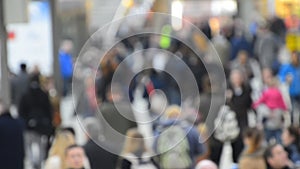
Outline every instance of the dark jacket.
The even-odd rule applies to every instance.
[[[7,169],[23,169],[24,155],[25,157],[24,151],[24,147],[23,132],[24,126],[21,121],[17,119],[13,119],[9,113],[5,113],[0,116],[0,137],[1,135],[0,144],[0,168]]]
[[[232,98],[228,101],[228,104],[231,109],[232,110],[236,113],[236,117],[239,124],[239,126],[242,130],[247,127],[248,127],[248,117],[247,113],[249,109],[250,109],[252,104],[251,93],[251,89],[249,86],[245,85],[243,85],[242,88],[242,93],[240,94],[235,93],[232,87],[230,86],[231,91],[232,89],[233,94]]]
[[[24,119],[26,125],[26,129],[35,131],[41,134],[47,135],[51,135],[53,131],[52,118],[52,109],[48,94],[41,89],[38,84],[34,83],[31,83],[29,90],[27,92],[22,98],[19,105],[19,112],[20,116]]]
[[[100,168],[107,169],[115,169],[118,158],[118,156],[114,154],[109,152],[98,145],[92,140],[90,140],[84,145],[84,149],[90,163],[91,169],[102,169]]]
[[[286,152],[287,151],[289,159],[291,159],[291,160],[293,163],[300,162],[300,154],[298,149],[296,145],[294,144],[292,144],[286,147],[285,148]]]
[[[128,129],[137,127],[137,126],[133,112],[129,104],[128,104],[121,102],[109,103],[111,102],[105,102],[101,104],[100,109],[101,114],[99,114],[99,115],[103,129],[103,134],[105,137],[107,142],[113,145],[114,145],[113,148],[115,152],[121,152],[123,143],[125,138],[122,136],[126,135],[126,133]]]

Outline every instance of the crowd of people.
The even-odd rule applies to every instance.
[[[300,131],[299,127],[300,95],[300,59],[298,51],[290,51],[285,62],[279,59],[280,51],[285,49],[285,35],[287,31],[282,20],[275,17],[261,23],[256,23],[251,35],[243,28],[240,19],[234,19],[231,25],[225,25],[215,35],[211,32],[208,22],[198,25],[208,39],[201,37],[196,32],[184,30],[187,38],[194,39],[193,44],[200,52],[200,57],[186,44],[175,38],[170,37],[167,41],[165,36],[148,34],[127,37],[114,46],[102,59],[98,70],[91,69],[97,72],[96,82],[94,85],[92,77],[86,78],[82,91],[76,104],[76,113],[83,121],[87,143],[79,146],[75,138],[76,132],[71,128],[60,126],[59,109],[57,102],[57,96],[53,90],[53,79],[42,77],[37,68],[31,73],[27,73],[26,64],[20,64],[20,73],[11,77],[12,104],[16,107],[18,116],[14,116],[9,111],[10,106],[1,101],[0,108],[0,143],[0,168],[11,169],[23,169],[25,157],[34,169],[116,169],[214,169],[221,168],[220,164],[223,146],[230,141],[232,149],[233,168],[246,169],[283,169],[300,167]],[[70,84],[73,70],[70,42],[65,42],[59,54],[64,85],[61,96],[66,97],[70,92]],[[142,107],[141,100],[145,101],[143,116],[149,116],[152,120],[146,124],[151,128],[142,133],[139,118],[140,109],[135,109],[133,105]],[[187,68],[191,71],[197,85],[196,93],[185,73]],[[212,49],[209,45],[210,40],[215,47],[221,61],[221,65],[214,60]],[[220,82],[220,76],[215,70],[221,66],[227,82]],[[116,75],[117,67],[123,63],[123,74]],[[73,80],[83,80],[75,71]],[[119,82],[113,82],[114,75],[119,76]],[[162,50],[146,50],[151,48],[156,48]],[[122,37],[122,31],[118,36]],[[129,81],[129,85],[123,85]],[[140,71],[144,67],[148,68]]]

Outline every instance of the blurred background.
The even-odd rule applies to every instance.
[[[225,105],[237,112],[246,112],[242,116],[237,115],[237,123],[227,122],[239,127],[238,142],[230,136],[221,136],[202,144],[207,150],[191,158],[196,162],[206,159],[213,161],[222,169],[238,167],[240,154],[247,146],[242,137],[246,127],[254,127],[266,135],[265,143],[274,140],[282,144],[281,135],[286,127],[295,126],[299,131],[300,83],[299,53],[300,49],[300,0],[0,0],[0,49],[1,53],[0,68],[0,82],[1,114],[9,112],[13,119],[21,120],[20,143],[8,144],[17,137],[5,133],[6,143],[1,144],[5,147],[26,143],[20,147],[21,160],[25,161],[21,168],[46,168],[47,161],[55,153],[54,144],[61,133],[73,134],[69,145],[76,143],[82,146],[90,142],[88,135],[93,138],[87,126],[94,123],[89,118],[97,118],[97,110],[112,111],[110,106],[112,95],[121,98],[128,95],[130,103],[139,108],[131,110],[135,119],[141,120],[157,117],[160,111],[165,111],[167,107],[175,104],[184,108],[184,120],[197,129],[199,135],[205,140],[205,131],[214,135],[215,120],[219,118],[219,110]],[[196,79],[197,87],[197,95],[192,90],[182,97],[174,78],[154,69],[138,73],[139,68],[146,67],[150,65],[157,69],[172,70],[182,76],[182,83],[188,81],[179,64],[171,59],[171,54],[181,59],[190,69]],[[273,112],[279,104],[269,109],[259,109],[258,105],[263,102],[267,105],[279,101],[265,101],[263,92],[271,86],[280,89],[280,102],[284,102],[280,108],[287,114],[279,115],[279,126],[273,134],[267,131],[267,117],[261,117],[261,112]],[[121,82],[115,86],[111,85],[113,75],[124,59],[127,72],[134,77],[128,89],[124,89]],[[166,120],[158,118],[148,125],[128,124],[121,133],[125,135],[128,128],[135,127],[146,137],[155,135],[159,130],[161,121]],[[211,116],[208,116],[210,101],[213,95],[219,98]],[[138,35],[127,37],[142,30],[154,30],[162,34]],[[226,79],[221,82],[218,73],[208,77],[208,72],[221,69]],[[101,122],[96,138],[108,136]],[[88,153],[88,148],[84,146],[90,166],[85,168],[93,168],[95,161]],[[153,48],[165,50],[170,53],[155,51],[134,53],[139,50]],[[119,140],[115,147],[120,154],[125,140]],[[240,102],[231,101],[246,93],[250,96]],[[184,38],[192,45],[193,49],[172,36]],[[7,129],[8,125],[0,122],[0,131],[16,131]],[[155,88],[164,91],[163,96],[156,92],[154,97],[150,97]],[[107,117],[112,125],[119,122],[115,117]],[[95,65],[91,62],[97,56],[104,58]],[[104,26],[107,31],[106,36],[97,34]],[[157,17],[156,13],[170,14],[173,17]],[[79,62],[77,72],[73,72],[77,58]],[[153,141],[145,141],[148,147],[153,147]],[[139,117],[139,111],[147,111],[146,115]],[[240,71],[238,77],[234,78],[236,68]],[[125,16],[136,16],[134,19],[123,19]],[[266,79],[275,78],[276,85]],[[300,164],[300,159],[293,160],[293,164]],[[72,81],[77,84],[72,92]],[[39,128],[40,119],[46,119]],[[61,146],[64,153],[68,146]],[[117,92],[109,92],[114,86]],[[58,168],[66,168],[67,164]],[[5,153],[0,150],[0,156]],[[109,47],[111,51],[105,51]],[[202,33],[196,31],[201,29]]]

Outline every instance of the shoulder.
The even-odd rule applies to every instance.
[[[263,157],[250,156],[246,155],[242,155],[239,161],[239,168],[241,169],[250,168],[248,167],[252,168],[253,167],[249,167],[252,166],[255,168],[264,169],[266,169],[266,165],[264,160]]]
[[[48,158],[45,163],[45,169],[51,169],[60,168],[61,164],[61,160],[59,156],[52,156]]]

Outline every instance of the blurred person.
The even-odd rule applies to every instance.
[[[14,119],[11,115],[8,109],[8,108],[2,100],[0,100],[0,137],[1,135],[0,144],[0,168],[7,169],[23,169],[24,167],[25,152],[24,151],[24,140],[23,135],[24,125],[21,120],[17,119]]]
[[[221,106],[224,104],[224,96],[217,90],[219,90],[218,86],[213,82],[217,82],[217,77],[213,75],[207,76],[209,75],[205,75],[202,79],[202,85],[203,91],[200,95],[199,115],[202,123],[205,123],[208,133],[212,133],[214,129],[214,121],[217,116]],[[211,106],[212,104],[212,98],[214,98],[214,102],[215,106]]]
[[[231,70],[237,69],[241,71],[244,76],[245,81],[248,82],[254,75],[253,66],[253,62],[254,62],[249,56],[248,52],[244,50],[242,50],[238,52],[237,57],[236,59],[232,61],[231,66]]]
[[[89,169],[84,165],[85,159],[85,154],[84,150],[81,146],[75,145],[69,145],[65,150],[65,157],[66,169]]]
[[[248,121],[248,111],[250,110],[252,102],[251,95],[251,89],[245,82],[244,77],[241,71],[236,69],[231,71],[230,76],[229,83],[229,87],[226,93],[227,97],[227,104],[232,111],[235,112],[236,118],[240,132],[236,139],[232,140],[231,145],[233,149],[233,160],[236,164],[238,162],[238,158],[244,147],[243,145],[242,134],[244,130],[245,129],[249,126]],[[219,162],[220,156],[220,154],[215,154],[221,151],[223,147],[218,147],[221,148],[221,150],[216,149],[217,150],[211,153],[215,153],[214,156],[218,156],[219,157],[217,161]]]
[[[287,30],[286,26],[284,22],[284,20],[277,16],[273,16],[271,19],[270,27],[270,31],[272,31],[283,44],[285,41],[286,34]]]
[[[290,169],[292,168],[292,164],[288,157],[287,153],[284,149],[280,144],[275,144],[268,147],[267,148],[264,153],[264,158],[267,165],[267,169]]]
[[[41,162],[45,159],[47,152],[47,144],[48,146],[50,136],[53,134],[54,129],[52,123],[52,109],[48,94],[41,89],[40,85],[39,76],[32,76],[30,82],[30,86],[25,94],[21,99],[19,106],[19,113],[25,123],[26,127],[25,139],[26,143],[26,154],[32,164],[34,168],[41,168]],[[38,151],[35,151],[36,144],[38,148]]]
[[[231,71],[230,75],[229,84],[229,88],[227,91],[228,104],[231,109],[237,113],[237,117],[239,124],[240,128],[243,129],[248,127],[247,111],[251,108],[252,102],[251,96],[251,91],[252,91],[248,84],[245,83],[245,80],[243,75],[241,71],[236,69],[235,69]]]
[[[176,168],[185,169],[189,169],[194,167],[197,158],[201,155],[205,153],[206,149],[202,143],[202,139],[196,128],[186,123],[181,119],[182,115],[181,108],[176,105],[170,105],[165,111],[165,120],[162,120],[160,125],[157,129],[155,137],[156,139],[154,145],[154,147],[157,153],[161,154],[159,158],[159,162],[162,168],[174,169]]]
[[[196,166],[195,169],[218,169],[218,166],[213,162],[209,160],[204,160],[200,161]]]
[[[27,66],[25,63],[21,63],[20,66],[20,71],[17,75],[17,76],[12,79],[11,86],[11,90],[12,104],[18,107],[21,99],[23,95],[27,92],[28,88],[29,88],[30,78],[29,74],[27,72]]]
[[[299,54],[295,51],[293,51],[291,57],[291,62],[290,64],[282,65],[280,68],[279,75],[278,73],[281,82],[283,83],[287,83],[289,86],[289,92],[292,104],[292,109],[293,109],[291,114],[292,120],[293,123],[297,123],[299,126],[299,120],[300,119],[295,119],[297,116],[296,116],[298,113],[298,118],[299,118],[300,105],[300,67]]]
[[[279,50],[280,46],[280,44],[278,40],[276,40],[275,34],[271,32],[267,23],[262,23],[259,27],[257,34],[257,39],[254,45],[254,53],[258,60],[262,68],[271,68],[274,70],[276,70],[278,66],[278,61],[277,54]]]
[[[59,127],[62,121],[60,109],[60,100],[59,93],[58,95],[56,88],[55,90],[54,78],[52,77],[48,77],[44,79],[46,80],[45,81],[44,90],[49,94],[49,98],[53,109],[53,119],[52,121],[55,128]]]
[[[118,84],[112,84],[107,88],[106,93],[107,101],[100,104],[99,109],[101,113],[100,116],[100,124],[102,124],[103,129],[103,133],[106,138],[106,141],[114,145],[114,149],[120,153],[122,149],[122,145],[120,145],[124,142],[123,137],[120,137],[116,134],[113,132],[117,132],[122,135],[125,135],[128,129],[131,128],[137,127],[137,125],[133,111],[130,104],[129,104],[125,101],[124,100],[124,94],[122,89],[120,85]]]
[[[249,128],[244,131],[243,136],[245,147],[246,147],[242,153],[239,160],[239,169],[266,169],[266,164],[263,157],[264,149],[262,145],[263,141],[263,132],[256,128]]]
[[[107,169],[115,169],[118,158],[118,156],[110,152],[102,147],[105,143],[104,147],[110,146],[105,141],[105,137],[103,134],[103,130],[101,125],[97,119],[93,117],[89,117],[84,120],[84,125],[87,133],[88,140],[86,144],[83,147],[85,151],[87,157],[90,163],[91,169],[98,169],[102,168]]]
[[[246,38],[245,35],[243,28],[242,29],[243,22],[240,18],[236,18],[234,22],[234,36],[230,38],[231,48],[231,55],[230,60],[232,60],[236,59],[237,56],[239,51],[243,50],[247,51],[250,55],[251,57],[252,53],[252,47],[251,45]]]
[[[257,109],[258,119],[258,123],[259,125],[264,127],[265,131],[266,140],[269,141],[274,137],[279,144],[281,141],[280,137],[281,137],[282,130],[284,123],[283,116],[285,111],[287,111],[287,107],[285,103],[282,95],[280,90],[277,85],[275,77],[274,77],[271,69],[270,68],[267,68],[263,69],[263,80],[266,85],[267,85],[265,90],[263,91],[261,96],[258,100],[253,103],[253,108]]]
[[[118,53],[116,49],[112,49],[107,55],[105,55],[101,61],[99,68],[100,67],[99,73],[100,71],[101,73],[101,77],[98,78],[96,82],[96,87],[97,95],[98,99],[102,102],[104,102],[108,101],[106,97],[106,92],[110,86],[114,73],[118,64],[115,58],[116,57]],[[128,73],[130,72],[125,72]]]
[[[70,91],[71,87],[71,83],[73,72],[73,60],[71,52],[73,47],[73,44],[71,40],[64,40],[61,45],[61,47],[58,56],[59,57],[60,71],[63,82],[63,87],[62,96],[66,96]]]
[[[70,146],[75,144],[75,140],[74,136],[71,132],[61,129],[63,130],[58,130],[56,134],[53,142],[51,147],[49,151],[48,157],[45,163],[44,169],[64,169],[67,167],[65,161],[65,152],[66,148]]]
[[[144,138],[142,134],[137,130],[137,129],[133,128],[127,131],[126,135],[126,139],[124,145],[124,147],[122,153],[122,158],[120,159],[118,168],[121,169],[143,168],[152,169],[159,169],[158,165],[152,157],[152,153],[146,148]]]
[[[294,163],[300,162],[300,155],[299,151],[300,139],[299,129],[295,127],[291,126],[285,129],[284,130],[281,136],[282,140],[282,143],[284,147],[288,154],[289,159]]]
[[[220,32],[220,33],[213,37],[212,42],[212,43],[216,50],[219,56],[223,66],[225,70],[226,71],[229,67],[229,63],[231,51],[231,45],[227,38],[224,35],[224,31]]]

